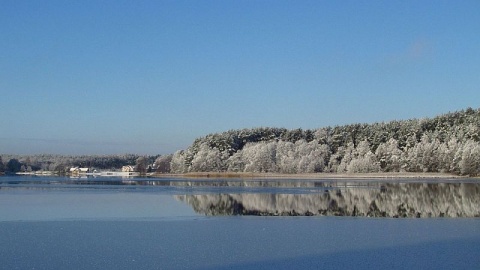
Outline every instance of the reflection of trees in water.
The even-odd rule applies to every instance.
[[[191,205],[196,212],[208,215],[263,215],[308,216],[312,215],[329,216],[358,216],[383,217],[480,217],[480,185],[464,183],[459,184],[443,183],[439,184],[417,183],[406,183],[402,184],[379,184],[375,187],[321,189],[312,194],[275,194],[253,193],[235,194],[179,195],[178,199]]]

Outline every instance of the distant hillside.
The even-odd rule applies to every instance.
[[[345,173],[368,172],[441,172],[465,175],[478,175],[480,165],[480,109],[468,109],[445,114],[432,118],[416,119],[368,124],[353,124],[341,126],[327,127],[311,130],[275,128],[258,128],[226,131],[222,133],[210,134],[204,137],[196,139],[188,149],[179,151],[172,155],[160,157],[157,163],[162,165],[159,171],[176,173],[217,171],[246,172],[308,173],[317,172],[338,172]]]

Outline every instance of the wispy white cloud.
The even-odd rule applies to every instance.
[[[406,46],[398,51],[392,53],[387,56],[387,61],[391,64],[401,64],[405,63],[412,62],[422,61],[429,58],[433,53],[433,48],[432,43],[427,39],[423,37],[412,40],[407,46]]]
[[[425,39],[417,39],[412,42],[407,49],[406,56],[410,59],[419,59],[427,56],[432,52],[432,48],[430,44],[430,42]]]

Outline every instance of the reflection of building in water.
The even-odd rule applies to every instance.
[[[276,194],[254,193],[208,195],[182,195],[177,198],[190,204],[196,212],[208,215],[296,215],[305,216],[313,215],[328,216],[358,216],[381,217],[480,217],[480,185],[465,183],[458,184],[444,183],[437,184],[421,183],[404,183],[400,184],[374,184],[377,188],[355,187],[345,188],[321,189],[311,194]]]

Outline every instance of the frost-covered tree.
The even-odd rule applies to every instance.
[[[275,161],[276,155],[276,141],[270,142],[264,142],[253,144],[246,145],[243,150],[243,155],[245,162],[245,172],[277,172],[277,169]]]
[[[438,159],[438,168],[440,172],[447,173],[460,173],[459,161],[461,160],[461,155],[456,157],[457,151],[458,153],[462,146],[454,136],[448,141],[440,144],[437,151]]]
[[[297,162],[298,164],[297,157],[296,148],[294,143],[286,141],[279,141],[277,144],[276,154],[275,161],[277,166],[280,173],[298,173]]]
[[[376,159],[376,156],[370,151],[365,154],[366,155],[360,156],[354,159],[348,164],[347,169],[348,173],[368,173],[377,172],[381,169]]]
[[[356,148],[350,153],[351,157],[351,161],[346,165],[346,169],[348,173],[364,173],[377,172],[381,169],[376,159],[376,155],[371,152],[369,142],[365,140],[360,142]]]
[[[346,167],[341,163],[346,153],[347,148],[342,146],[337,149],[337,150],[332,152],[328,161],[327,168],[328,168],[328,172],[334,172],[332,173],[340,172],[344,172],[346,171]]]
[[[188,171],[188,166],[186,165],[185,156],[185,151],[181,150],[180,150],[173,154],[170,166],[172,174],[173,173],[184,173]]]
[[[356,158],[355,155],[355,147],[353,143],[349,143],[345,148],[341,148],[339,152],[339,157],[341,160],[336,168],[336,172],[341,173],[347,172],[348,170],[348,166],[352,160]],[[335,162],[333,161],[331,160],[331,162]]]
[[[157,173],[170,173],[171,171],[171,160],[172,162],[173,155],[169,154],[171,155],[166,155],[160,156],[156,159],[154,163],[154,167]]]
[[[226,162],[227,170],[231,172],[244,172],[245,168],[246,162],[243,157],[243,151],[238,151],[229,158]]]
[[[330,151],[328,147],[324,144],[320,144],[315,140],[308,142],[303,140],[296,143],[296,150],[298,163],[297,168],[297,173],[305,173],[324,172],[325,168],[326,161],[328,160],[330,155]]]
[[[317,129],[314,133],[314,137],[316,141],[320,144],[327,145],[331,145],[332,143],[332,129],[329,127],[325,127],[327,128],[321,128]]]
[[[395,138],[390,138],[386,143],[382,143],[377,147],[376,152],[376,157],[379,162],[380,167],[382,171],[387,172],[398,172],[401,170],[402,160],[401,162],[402,152],[398,146],[398,142]]]
[[[438,172],[439,165],[438,154],[439,141],[436,139],[431,139],[428,134],[424,134],[421,139],[414,147],[407,149],[407,153],[406,158],[408,171],[415,172]]]
[[[378,172],[380,168],[375,155],[371,152],[369,143],[365,140],[363,140],[355,147],[353,143],[349,143],[343,151],[343,157],[340,163],[337,167],[337,172],[342,173],[346,172],[351,173],[359,173]]]
[[[479,174],[480,170],[480,144],[472,140],[468,140],[463,146],[461,157],[459,164],[461,174],[464,175],[475,176]]]
[[[138,157],[136,161],[135,168],[135,170],[141,174],[145,174],[147,171],[147,161],[145,157]]]
[[[217,172],[224,171],[226,168],[226,160],[228,157],[228,155],[221,153],[219,149],[215,148],[210,148],[208,144],[202,143],[199,148],[196,154],[192,160],[191,165],[188,171],[197,172],[212,172],[216,171]]]

